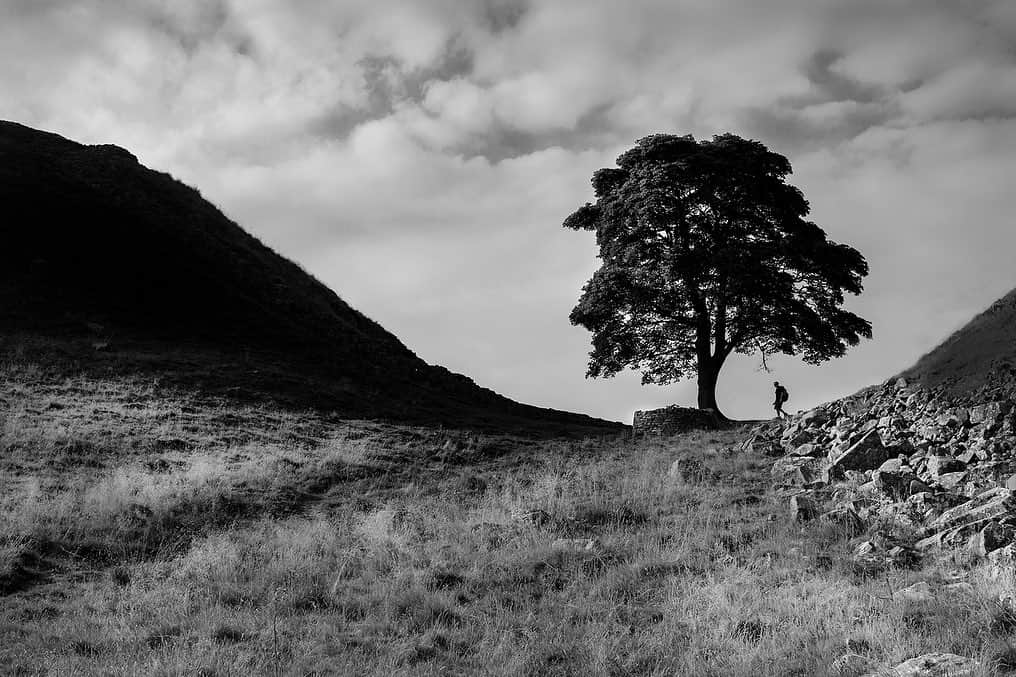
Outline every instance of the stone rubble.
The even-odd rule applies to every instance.
[[[974,677],[981,674],[981,668],[979,663],[972,659],[948,653],[930,653],[908,660],[898,665],[888,674],[900,677]]]
[[[770,475],[776,488],[788,497],[790,518],[803,521],[819,519],[841,526],[852,536],[863,540],[856,546],[855,561],[863,567],[875,567],[890,563],[903,566],[934,554],[946,554],[963,563],[1013,559],[1016,522],[1016,410],[1010,394],[992,394],[987,402],[951,398],[941,389],[926,389],[901,378],[786,419],[769,421],[755,426],[741,448],[776,458]]]

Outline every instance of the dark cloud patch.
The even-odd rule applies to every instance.
[[[4,5],[4,13],[14,17],[45,14],[56,10],[60,10],[65,8],[66,3],[61,0],[8,0]]]
[[[309,121],[306,130],[308,134],[314,137],[330,139],[343,139],[349,136],[357,126],[376,118],[382,111],[352,107],[339,101],[331,108]]]
[[[835,145],[854,138],[871,128],[885,124],[895,117],[897,111],[895,106],[887,103],[858,104],[849,102],[825,114],[812,110],[785,106],[750,108],[742,112],[738,118],[746,135],[758,138],[783,152],[802,152]]]
[[[153,29],[170,37],[188,54],[192,54],[203,44],[220,39],[230,17],[230,11],[224,0],[212,0],[195,6],[195,11],[184,13],[174,12],[168,7],[156,7],[149,10],[148,19]]]
[[[806,63],[803,71],[814,88],[814,94],[820,101],[853,101],[868,103],[884,98],[885,93],[879,86],[863,83],[835,70],[835,66],[843,54],[836,50],[821,49],[812,54]]]
[[[484,135],[467,139],[455,149],[467,158],[481,157],[493,163],[524,156],[551,148],[559,148],[573,152],[581,152],[593,149],[601,149],[615,145],[621,137],[609,115],[613,103],[606,103],[593,108],[581,116],[573,127],[561,130],[534,132],[517,128],[496,120]]]
[[[823,48],[814,52],[803,62],[801,69],[811,86],[807,93],[779,98],[766,106],[748,106],[737,115],[746,132],[787,151],[813,150],[819,147],[838,144],[856,137],[868,129],[885,124],[900,114],[900,105],[887,87],[864,82],[838,71],[836,67],[844,55],[837,50]],[[921,83],[915,82],[913,87],[919,87]]]
[[[368,94],[367,119],[384,117],[392,113],[399,103],[419,104],[423,99],[428,85],[436,81],[445,81],[469,75],[473,68],[473,54],[454,38],[449,40],[441,57],[437,62],[424,68],[406,69],[398,59],[392,56],[369,55],[362,58],[358,63]]]
[[[495,35],[509,31],[517,27],[525,16],[529,6],[528,2],[523,0],[485,0],[482,4],[481,20],[485,28]]]

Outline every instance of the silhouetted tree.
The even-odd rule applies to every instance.
[[[715,393],[719,371],[731,352],[799,355],[813,364],[842,354],[862,336],[871,338],[871,323],[841,308],[845,292],[859,294],[868,268],[864,257],[853,248],[830,241],[820,227],[806,219],[810,207],[800,190],[784,182],[792,167],[787,159],[756,142],[728,134],[697,142],[693,137],[659,134],[644,138],[617,159],[617,168],[598,169],[591,178],[597,202],[581,207],[564,221],[564,227],[595,231],[601,265],[587,284],[569,319],[593,332],[587,377],[612,376],[626,368],[641,370],[643,383],[668,384],[697,373],[699,408],[718,410]]]

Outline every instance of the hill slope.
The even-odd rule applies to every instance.
[[[168,380],[256,398],[264,396],[304,406],[332,409],[346,415],[506,427],[536,423],[599,427],[606,423],[584,416],[521,405],[480,387],[467,378],[425,363],[385,329],[348,305],[332,291],[233,223],[194,189],[165,174],[143,167],[129,151],[110,145],[88,146],[14,123],[0,121],[0,199],[4,217],[0,223],[0,351],[42,356],[47,364],[63,363],[78,370],[159,372]]]
[[[927,386],[943,386],[954,395],[970,395],[985,389],[1012,388],[1016,372],[1016,290],[1013,290],[948,338],[941,344],[923,357],[912,367],[902,374],[909,379],[914,379]]]

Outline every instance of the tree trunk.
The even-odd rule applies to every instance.
[[[700,359],[698,367],[698,377],[697,381],[698,389],[698,409],[712,409],[721,420],[726,420],[724,416],[717,405],[715,392],[720,368],[712,359]]]

